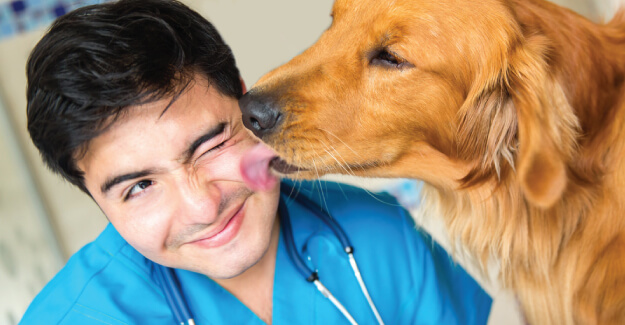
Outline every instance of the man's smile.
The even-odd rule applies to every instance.
[[[229,242],[237,235],[243,221],[245,214],[245,210],[247,199],[240,204],[234,206],[232,213],[229,213],[207,233],[200,236],[200,238],[187,243],[198,245],[204,248],[210,248],[222,246]]]

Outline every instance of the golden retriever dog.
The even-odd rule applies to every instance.
[[[312,47],[262,78],[240,101],[245,125],[274,150],[281,157],[270,164],[277,173],[294,178],[315,178],[332,172],[374,177],[400,177],[421,179],[425,182],[423,208],[425,213],[443,215],[451,237],[458,240],[483,261],[494,256],[501,264],[501,282],[516,293],[530,324],[625,324],[625,12],[620,11],[610,23],[597,25],[569,10],[542,0],[337,0],[332,9],[333,22]]]

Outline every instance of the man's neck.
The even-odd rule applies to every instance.
[[[268,249],[260,260],[253,266],[241,274],[233,278],[227,279],[215,279],[213,280],[231,293],[267,324],[272,324],[272,313],[273,289],[276,259],[280,228],[278,218],[276,218],[272,231],[270,242]]]

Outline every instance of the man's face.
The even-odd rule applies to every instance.
[[[146,257],[159,264],[199,272],[214,278],[228,278],[238,275],[259,261],[268,249],[272,235],[278,228],[274,227],[279,193],[278,185],[266,192],[255,192],[249,189],[242,180],[239,165],[244,153],[256,143],[248,134],[241,122],[241,114],[236,100],[222,95],[205,81],[198,78],[164,113],[170,99],[130,108],[107,131],[90,142],[85,156],[77,164],[85,174],[85,184],[95,200],[124,239]]]

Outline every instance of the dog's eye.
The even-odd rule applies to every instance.
[[[410,64],[406,61],[402,59],[395,54],[385,49],[382,49],[373,56],[370,62],[371,65],[378,66],[393,68],[401,68],[408,67]]]

